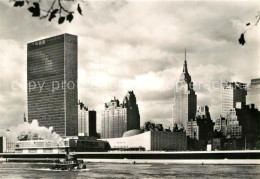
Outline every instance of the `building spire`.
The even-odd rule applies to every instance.
[[[185,49],[185,62],[186,60],[186,47]]]
[[[187,65],[186,56],[186,47],[185,49],[185,56],[183,68],[183,73],[188,73]]]

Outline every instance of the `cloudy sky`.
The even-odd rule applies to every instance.
[[[79,56],[78,72],[79,76],[79,99],[89,106],[89,108],[97,110],[98,126],[99,131],[101,112],[104,107],[104,103],[109,101],[115,96],[121,100],[128,90],[134,90],[136,95],[141,117],[141,125],[146,121],[161,123],[166,127],[171,126],[171,111],[174,85],[178,80],[181,73],[184,59],[184,49],[187,48],[188,69],[194,83],[199,105],[208,105],[213,119],[217,118],[220,113],[221,105],[219,83],[225,80],[247,82],[251,79],[260,77],[259,25],[255,26],[245,34],[246,44],[242,46],[238,44],[238,38],[245,29],[245,24],[249,22],[253,25],[256,21],[255,16],[260,9],[260,1],[133,1],[88,1],[82,4],[83,16],[76,15],[71,24],[67,23],[58,26],[57,21],[49,22],[45,19],[32,18],[30,13],[24,8],[12,8],[12,3],[2,0],[0,4],[0,55],[1,59],[0,68],[0,128],[6,128],[23,122],[23,113],[27,112],[26,103],[26,44],[29,42],[64,33],[70,33],[78,36]]]

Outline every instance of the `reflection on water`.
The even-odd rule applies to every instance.
[[[53,171],[48,169],[48,165],[46,164],[4,163],[0,163],[0,178],[6,179],[7,178],[13,178],[17,179],[22,178],[66,178],[129,178],[194,178],[239,178],[243,179],[256,178],[260,178],[260,165],[185,165],[163,164],[135,164],[103,163],[87,163],[87,169],[80,171]]]

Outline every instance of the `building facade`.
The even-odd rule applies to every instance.
[[[239,124],[238,117],[236,113],[236,109],[234,108],[233,108],[227,113],[226,118],[226,133],[225,137],[228,139],[230,138],[234,138],[238,139],[242,138],[242,126],[243,125]]]
[[[107,141],[112,149],[125,150],[129,150],[133,149],[137,150],[141,150],[143,149],[147,151],[165,151],[169,150],[176,151],[183,151],[187,150],[187,141],[185,132],[177,132],[155,131],[148,131],[143,133],[136,130],[130,130],[120,138],[106,139],[101,139],[99,140]]]
[[[172,113],[173,127],[177,124],[179,129],[182,128],[185,130],[187,129],[187,122],[195,119],[197,104],[197,97],[194,90],[193,89],[193,83],[191,79],[191,77],[188,72],[186,57],[186,51],[185,54],[185,59],[183,67],[183,71],[181,75],[178,83],[175,89],[174,88],[173,108]]]
[[[136,101],[136,97],[133,91],[128,91],[123,101],[122,107],[128,109],[126,110],[127,116],[127,131],[129,130],[136,129],[140,129],[140,117],[138,105]]]
[[[190,138],[199,140],[203,140],[208,141],[206,140],[211,140],[213,133],[214,124],[211,118],[208,106],[199,106],[197,111],[195,119],[193,120],[188,121],[187,130],[186,129],[187,134]]]
[[[78,133],[80,136],[84,136],[95,137],[96,135],[96,111],[92,110],[89,110],[83,103],[79,103],[78,106]]]
[[[37,119],[40,126],[44,126],[48,127],[53,126],[55,132],[63,136],[74,136],[78,134],[78,119],[77,104],[78,100],[77,77],[77,52],[78,48],[77,43],[77,36],[66,34],[56,36],[26,44],[27,46],[27,91],[28,113],[28,122],[32,122],[32,120]]]
[[[2,136],[0,136],[0,153],[14,153],[15,151],[15,142],[6,137]]]
[[[220,116],[219,118],[215,120],[214,130],[219,131],[217,132],[221,132],[222,136],[226,136],[227,130],[227,121],[225,117]]]
[[[122,137],[124,133],[125,132],[129,130],[135,129],[139,129],[140,127],[140,116],[138,106],[136,102],[136,98],[133,92],[134,91],[129,91],[125,97],[122,104],[115,98],[109,102],[105,104],[105,109],[102,114],[102,119],[101,123],[102,127],[101,134],[101,138],[113,138]]]
[[[260,78],[256,79],[252,79],[250,84],[247,90],[246,101],[247,106],[249,104],[254,104],[256,109],[260,110]]]
[[[222,85],[221,95],[222,101],[221,99],[222,103],[221,113],[224,118],[226,115],[230,110],[230,109],[235,108],[237,102],[246,102],[246,96],[247,92],[246,89],[246,85],[245,83],[235,82],[223,82]]]
[[[109,143],[105,141],[97,140],[97,139],[85,136],[79,136],[79,137],[77,141],[77,146],[76,151],[79,152],[107,152],[110,148]]]
[[[225,119],[221,120],[222,125],[218,124],[222,128],[214,128],[218,130],[219,130],[226,139],[242,139],[244,140],[243,144],[244,146],[244,143],[248,143],[248,147],[254,148],[258,139],[256,138],[259,136],[260,124],[260,114],[258,110],[254,106],[254,104],[249,105],[245,105],[245,103],[237,103],[235,108],[232,108],[227,114]]]

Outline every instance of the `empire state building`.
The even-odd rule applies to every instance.
[[[197,101],[197,97],[194,90],[193,89],[193,83],[191,79],[191,77],[188,72],[186,57],[186,49],[185,51],[185,57],[182,74],[181,75],[177,85],[174,90],[173,106],[172,115],[173,123],[173,127],[177,125],[179,129],[187,130],[187,122],[195,118],[196,112]]]

